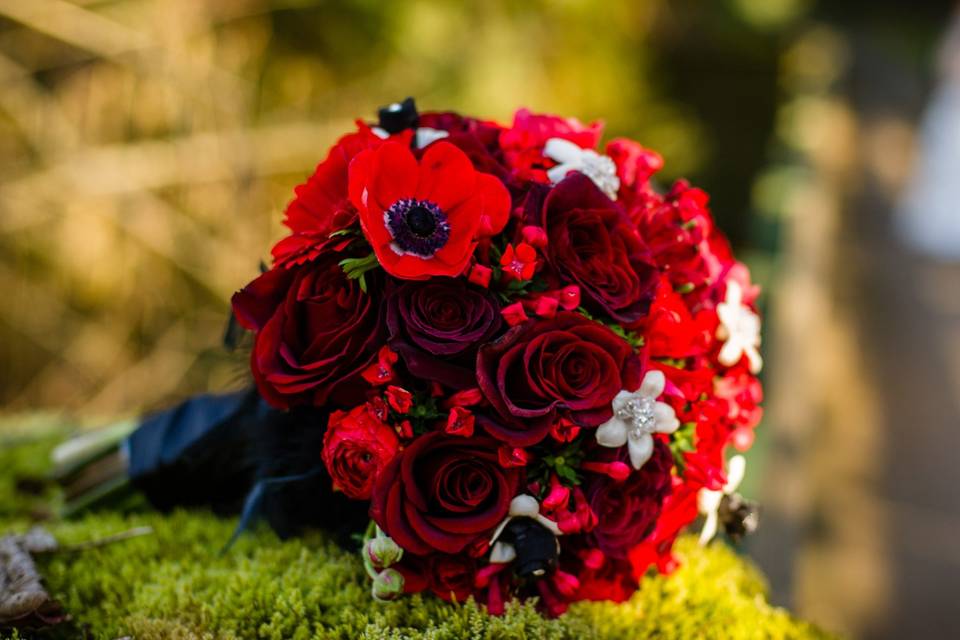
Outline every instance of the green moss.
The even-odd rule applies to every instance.
[[[649,577],[631,601],[622,605],[581,602],[559,620],[545,620],[528,604],[512,604],[504,617],[489,617],[477,604],[450,605],[433,598],[416,596],[385,604],[372,601],[360,562],[319,535],[283,542],[264,529],[243,537],[227,554],[218,554],[235,523],[197,512],[118,514],[104,511],[71,521],[54,521],[47,524],[63,543],[81,542],[142,525],[153,526],[155,534],[77,553],[61,552],[39,561],[52,593],[59,597],[74,617],[74,626],[58,630],[63,638],[85,633],[94,638],[115,638],[127,635],[143,640],[154,638],[392,639],[415,638],[431,639],[702,638],[826,638],[823,633],[766,602],[764,581],[755,569],[722,544],[700,549],[690,537],[677,545],[684,564],[671,578]],[[2,529],[22,528],[37,500],[16,498],[11,478],[21,471],[42,469],[43,444],[9,446],[0,453],[0,496],[4,509],[0,522]]]

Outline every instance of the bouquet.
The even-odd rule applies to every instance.
[[[361,553],[377,599],[424,591],[454,602],[473,597],[498,614],[510,598],[536,597],[546,613],[557,616],[577,599],[624,601],[651,567],[667,573],[677,564],[670,551],[677,534],[703,513],[705,543],[722,527],[734,539],[756,526],[756,507],[733,492],[743,474],[743,458],[724,459],[728,448],[747,450],[761,414],[758,290],[711,218],[706,193],[680,180],[663,192],[652,181],[663,159],[630,139],[613,139],[599,151],[602,125],[519,110],[509,126],[452,113],[419,113],[411,99],[381,109],[377,123],[362,122],[337,141],[285,210],[289,233],[272,248],[272,265],[232,297],[235,322],[251,333],[250,362],[255,392],[198,398],[147,420],[106,457],[106,448],[77,462],[76,446],[60,453],[69,496],[86,505],[113,485],[89,480],[92,459],[114,480],[116,468],[159,507],[199,503],[242,513],[241,528],[264,514],[282,535],[313,525],[364,536]]]

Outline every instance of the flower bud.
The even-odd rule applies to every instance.
[[[371,563],[375,569],[380,570],[389,567],[397,562],[402,558],[403,550],[397,543],[387,536],[377,536],[367,541],[364,550]]]
[[[561,294],[559,299],[561,307],[566,310],[573,310],[580,306],[581,298],[581,294],[579,286],[575,285],[568,285],[561,290]]]
[[[542,227],[531,225],[526,225],[521,230],[523,241],[528,244],[536,248],[542,249],[548,245],[548,236]]]
[[[372,597],[377,600],[384,601],[393,600],[404,593],[404,576],[397,570],[388,568],[382,571],[374,578],[372,586]]]
[[[468,276],[469,282],[484,288],[489,288],[491,278],[492,274],[492,270],[488,267],[480,264],[475,264],[471,269]]]

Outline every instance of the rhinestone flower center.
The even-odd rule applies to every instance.
[[[445,214],[437,205],[429,201],[406,198],[395,202],[384,214],[385,224],[394,241],[391,246],[399,255],[412,254],[422,258],[430,258],[446,244],[450,236],[450,226]]]
[[[654,413],[655,400],[648,397],[636,397],[630,399],[615,410],[616,417],[626,423],[628,427],[628,434],[631,438],[636,440],[645,435],[652,434],[655,430],[656,423]]]

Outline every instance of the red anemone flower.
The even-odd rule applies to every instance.
[[[355,157],[349,169],[349,190],[351,201],[358,210],[362,228],[380,263],[389,274],[402,279],[425,279],[431,276],[458,276],[467,267],[480,234],[498,234],[506,223],[510,208],[510,195],[495,176],[476,171],[466,154],[450,143],[442,141],[429,146],[419,163],[409,148],[397,142],[387,142],[375,149],[366,150]]]

